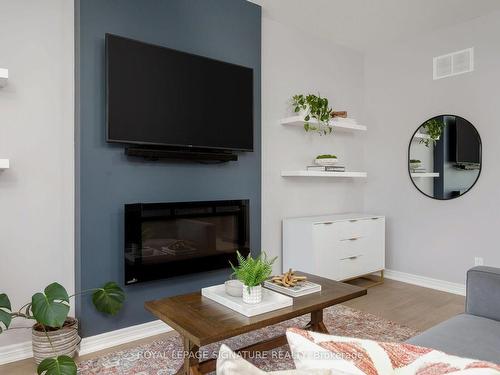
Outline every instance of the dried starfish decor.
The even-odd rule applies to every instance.
[[[307,280],[307,276],[299,276],[295,275],[295,273],[292,269],[288,269],[290,270],[282,275],[277,276],[273,276],[271,279],[272,282],[286,287],[292,287],[297,285],[297,283],[303,282]]]

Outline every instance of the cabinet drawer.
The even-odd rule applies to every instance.
[[[368,236],[374,232],[379,219],[362,219],[358,220],[350,220],[335,222],[314,223],[314,232],[318,235],[323,236],[325,240],[343,240]]]
[[[338,256],[338,259],[342,259],[358,255],[367,253],[372,251],[374,241],[373,241],[370,236],[367,237],[351,237],[347,239],[343,239],[337,240],[332,244],[333,251],[335,251]]]
[[[338,274],[336,278],[338,280],[343,280],[351,278],[357,276],[361,275],[365,267],[364,268],[365,254],[359,254],[348,258],[346,258],[338,261]]]
[[[349,257],[366,252],[370,252],[378,248],[383,245],[384,231],[384,223],[383,219],[362,219],[362,220],[327,223],[315,223],[313,229],[314,250],[320,254],[335,252],[338,259]]]
[[[364,237],[368,236],[371,232],[371,220],[349,220],[335,223],[334,228],[340,240],[347,240],[347,239]]]
[[[381,270],[385,268],[383,258],[378,255],[380,254],[370,253],[359,253],[348,258],[340,259],[338,262],[338,275],[337,280],[344,280],[367,274],[373,272]]]

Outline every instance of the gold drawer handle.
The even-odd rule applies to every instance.
[[[362,238],[362,236],[357,236],[359,237],[354,237],[342,239],[339,241],[356,241]]]
[[[360,257],[360,255],[356,256],[347,257],[340,260],[354,260]]]

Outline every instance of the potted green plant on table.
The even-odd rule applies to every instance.
[[[262,302],[262,283],[270,277],[272,273],[272,265],[277,258],[268,259],[266,253],[262,252],[258,257],[254,258],[250,254],[245,258],[237,251],[238,266],[236,267],[230,262],[231,267],[233,270],[233,275],[244,284],[243,287],[243,300],[245,303],[254,304]]]
[[[37,371],[38,375],[74,375],[78,372],[73,358],[80,340],[78,333],[78,321],[74,318],[68,316],[70,308],[69,302],[70,298],[79,295],[91,293],[93,304],[96,310],[105,314],[114,315],[121,310],[125,297],[123,290],[114,282],[108,282],[100,288],[90,289],[70,296],[62,285],[55,283],[49,285],[41,292],[34,294],[31,300],[16,311],[12,310],[10,299],[5,293],[0,293],[0,333],[8,329],[13,319],[20,318],[36,321],[32,328],[33,348],[35,360],[38,364]]]
[[[330,124],[331,118],[332,108],[330,108],[328,99],[321,97],[318,93],[318,96],[311,94],[305,95],[299,94],[292,97],[292,105],[294,112],[298,114],[303,118],[304,124],[304,128],[306,132],[315,131],[322,135],[330,134],[332,132],[332,128]],[[315,120],[314,122],[310,120]]]

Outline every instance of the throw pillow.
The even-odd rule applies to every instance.
[[[461,375],[471,374],[500,375],[500,365],[477,360],[457,357],[433,349],[416,346],[404,343],[390,343],[346,337],[328,335],[292,328],[287,330],[287,337],[292,353],[296,368],[304,371],[318,368],[331,369],[333,373],[337,371],[361,375],[441,375],[446,374]]]
[[[230,348],[223,344],[220,348],[217,359],[216,370],[216,375],[263,375],[267,374],[280,375],[333,375],[330,370],[325,370],[323,369],[311,371],[293,370],[266,372],[259,369],[247,361],[237,354],[233,352]],[[338,375],[344,375],[343,373]]]

